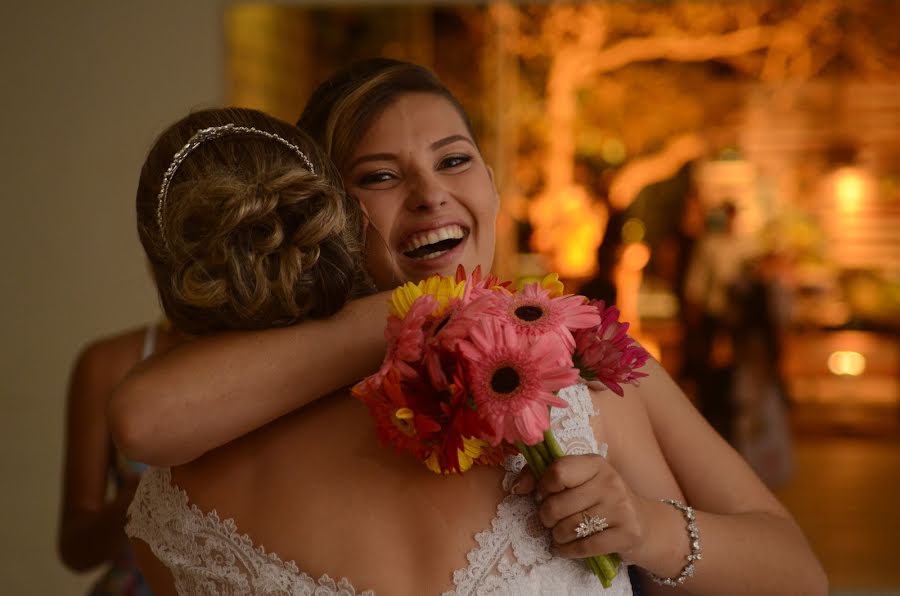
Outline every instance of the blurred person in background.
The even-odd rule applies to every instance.
[[[596,252],[597,268],[596,274],[581,286],[578,293],[592,299],[602,300],[608,305],[614,305],[617,299],[616,272],[622,252],[622,228],[625,221],[625,216],[623,212],[611,209],[603,239]]]
[[[707,221],[707,233],[699,239],[693,251],[685,276],[684,296],[689,336],[697,335],[695,371],[698,407],[713,427],[728,441],[734,443],[734,406],[730,398],[730,390],[733,372],[734,350],[732,343],[734,318],[732,292],[752,251],[749,243],[737,235],[738,208],[731,200],[725,200],[720,207],[711,211]]]
[[[704,361],[703,344],[698,333],[690,331],[696,327],[691,317],[693,313],[686,295],[686,287],[687,275],[695,247],[705,230],[705,213],[695,186],[693,183],[684,199],[678,224],[664,249],[673,253],[675,262],[672,280],[672,287],[679,304],[678,319],[681,329],[682,358],[678,372],[678,381],[692,398],[696,396],[696,387]]]
[[[135,562],[124,532],[125,514],[145,465],[129,460],[115,449],[111,439],[106,414],[106,404],[114,388],[134,365],[156,352],[166,351],[179,341],[179,336],[165,321],[113,336],[95,340],[81,350],[74,365],[68,388],[64,478],[58,538],[58,552],[63,563],[72,571],[83,572],[103,566],[109,567],[91,589],[90,596],[144,596],[152,594]],[[111,483],[114,489],[112,495],[108,495]]]
[[[735,410],[734,438],[736,448],[769,487],[777,488],[789,480],[792,470],[791,444],[786,412],[789,401],[781,368],[782,336],[790,317],[789,295],[781,277],[783,261],[779,255],[768,253],[748,264],[746,273],[733,288],[732,299],[734,316],[733,331],[734,361],[732,374],[731,395]]]

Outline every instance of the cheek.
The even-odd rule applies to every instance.
[[[396,207],[390,197],[386,196],[370,197],[362,195],[359,200],[365,212],[370,225],[370,234],[377,230],[387,241],[396,217]]]
[[[479,186],[480,193],[473,193],[469,196],[478,197],[478,201],[471,205],[471,210],[477,219],[480,237],[493,239],[499,211],[499,198],[489,178],[486,182]],[[484,189],[486,185],[489,190]]]

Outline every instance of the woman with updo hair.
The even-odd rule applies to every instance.
[[[315,143],[293,126],[254,110],[232,108],[197,111],[171,126],[155,143],[141,172],[137,196],[138,232],[153,271],[164,312],[177,329],[195,335],[238,329],[261,329],[292,324],[302,319],[329,316],[340,310],[349,299],[372,291],[361,266],[363,219],[359,204],[345,195],[338,175]],[[200,130],[221,127],[218,136],[199,143],[179,164],[162,196],[159,187],[175,156]],[[283,138],[284,144],[255,133],[238,132],[240,128],[255,128]]]
[[[559,392],[571,407],[552,410],[554,428],[566,428],[565,456],[552,464],[538,484],[514,457],[501,468],[478,466],[460,476],[440,477],[413,460],[378,447],[365,406],[349,398],[344,388],[375,371],[384,356],[385,295],[354,299],[328,317],[303,321],[293,310],[262,310],[274,325],[296,320],[296,326],[211,335],[180,346],[130,374],[109,403],[116,441],[131,457],[157,465],[143,479],[130,510],[129,530],[136,553],[155,589],[194,594],[354,594],[363,589],[385,594],[632,594],[632,585],[624,566],[606,591],[578,559],[616,551],[631,568],[643,594],[688,593],[701,595],[826,594],[828,580],[792,517],[745,463],[703,419],[657,361],[647,361],[640,387],[626,386],[622,398],[578,384]],[[499,197],[464,110],[436,77],[425,67],[379,58],[351,66],[319,86],[300,121],[333,161],[348,194],[366,214],[365,266],[381,291],[435,274],[453,275],[458,265],[489,270],[493,259]],[[185,260],[167,270],[177,282],[179,295],[217,296],[235,289],[235,301],[196,303],[192,307],[229,310],[216,323],[238,321],[245,305],[257,305],[257,285],[268,279],[274,296],[287,296],[281,265],[238,251],[260,237],[263,248],[280,235],[270,227],[238,229],[227,211],[228,228],[246,240],[210,251],[210,275],[225,271],[241,283],[219,286]],[[218,226],[195,224],[193,215],[167,221],[166,207],[159,231],[185,236],[170,254],[183,260],[182,249]],[[166,185],[165,156],[146,192],[149,197]],[[605,524],[585,535],[576,531],[583,520],[601,517]],[[177,164],[188,134],[168,147],[168,158]],[[207,142],[234,140],[235,152],[244,138],[228,135]],[[366,293],[364,284],[346,296]],[[216,202],[205,203],[212,218]],[[287,149],[277,140],[271,150]]]

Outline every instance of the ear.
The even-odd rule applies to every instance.
[[[485,164],[486,169],[489,176],[496,200],[499,204],[499,191],[498,191],[494,175],[493,169],[490,165]]]

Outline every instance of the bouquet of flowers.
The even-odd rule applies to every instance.
[[[496,465],[518,449],[538,478],[553,461],[564,455],[550,428],[550,408],[569,405],[555,393],[579,380],[598,381],[623,396],[622,384],[636,384],[648,354],[627,335],[628,324],[619,322],[617,308],[567,294],[555,273],[516,292],[493,276],[482,277],[478,268],[467,278],[461,267],[454,278],[436,275],[418,283],[408,283],[394,290],[385,333],[389,348],[381,369],[355,386],[352,393],[366,404],[376,423],[376,433],[381,443],[412,455],[438,474],[463,473],[476,464]],[[606,587],[610,585],[620,563],[616,554],[587,558],[587,564]]]

